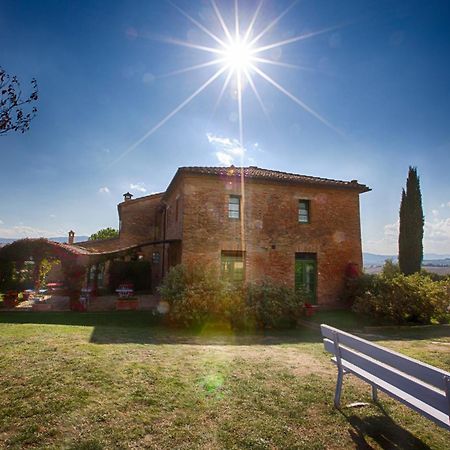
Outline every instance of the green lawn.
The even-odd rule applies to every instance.
[[[345,407],[342,413],[332,407],[336,371],[324,352],[317,332],[307,329],[265,334],[236,336],[231,333],[206,330],[195,334],[155,326],[151,313],[134,313],[0,313],[0,448],[66,448],[70,449],[165,448],[205,449],[366,448],[450,448],[450,433],[381,394],[382,409],[374,405],[358,409]],[[434,326],[399,331],[387,328],[372,333],[382,344],[450,371],[450,326]],[[355,401],[369,401],[370,388],[349,376],[344,385],[343,405]]]

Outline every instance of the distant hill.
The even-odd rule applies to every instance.
[[[4,238],[0,237],[0,245],[3,244],[8,244],[22,238]],[[67,243],[68,238],[66,237],[51,237],[47,239],[57,242],[63,243]],[[75,236],[75,242],[80,242],[88,240],[89,236]]]
[[[363,255],[363,260],[364,266],[368,266],[375,265],[373,266],[383,265],[384,263],[387,259],[391,259],[395,262],[398,262],[398,257],[393,255],[382,255],[364,252]]]
[[[381,255],[370,253],[363,252],[364,267],[375,266],[382,266],[387,259],[392,259],[396,264],[398,261],[398,257],[395,255]],[[443,255],[432,253],[425,253],[423,263],[424,266],[450,266],[450,255],[444,254]]]

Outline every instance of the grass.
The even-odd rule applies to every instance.
[[[373,324],[371,320],[365,317],[356,314],[349,310],[340,309],[342,310],[320,310],[316,312],[308,319],[310,322],[318,324],[323,323],[342,329],[349,330],[360,329],[365,326],[368,326]]]
[[[0,448],[16,449],[29,448],[106,449],[137,448],[271,449],[374,448],[449,448],[449,433],[384,395],[380,395],[383,408],[372,405],[361,409],[343,408],[343,414],[332,408],[332,400],[336,373],[315,331],[304,329],[276,333],[235,335],[229,332],[205,329],[195,333],[158,327],[150,313],[125,313],[0,313]],[[435,327],[418,327],[404,331],[381,329],[376,337],[382,344],[450,371],[450,330],[448,326]],[[370,401],[370,388],[349,376],[344,385],[343,405],[354,401]],[[353,319],[338,314],[333,320],[350,323]]]

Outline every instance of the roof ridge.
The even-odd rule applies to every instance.
[[[245,175],[256,178],[277,179],[276,175],[280,175],[277,181],[288,181],[290,176],[292,177],[290,181],[302,180],[306,181],[326,183],[342,186],[351,187],[363,189],[364,192],[370,190],[367,186],[354,180],[340,180],[332,178],[328,178],[315,176],[283,171],[271,169],[262,168],[255,166],[236,166],[232,165],[230,166],[185,166],[178,168],[181,172],[190,170],[213,175],[233,169],[237,171],[237,175],[239,176],[239,171],[244,170]]]
[[[150,198],[150,197],[154,197],[161,196],[165,194],[165,191],[160,192],[151,194],[150,194],[125,201],[120,202],[119,204],[127,204],[138,201]]]

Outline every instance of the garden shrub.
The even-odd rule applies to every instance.
[[[405,275],[399,274],[388,277],[382,274],[375,277],[371,286],[363,293],[357,296],[353,307],[354,311],[368,316],[397,324],[412,323],[428,324],[433,321],[444,322],[449,321],[449,309],[450,301],[449,284],[445,281],[434,281],[428,276],[421,274]]]
[[[394,263],[392,259],[386,259],[381,272],[382,276],[387,279],[391,279],[395,277],[401,273],[399,265],[400,264]]]
[[[354,303],[356,299],[362,296],[366,292],[371,290],[375,282],[377,276],[373,274],[363,274],[356,278],[346,279],[344,291],[342,295],[341,299],[346,307],[351,307]]]
[[[163,300],[167,301],[170,306],[169,318],[175,323],[184,326],[200,326],[210,322],[227,322],[233,329],[277,328],[295,325],[296,321],[303,310],[303,301],[300,295],[295,293],[287,287],[270,282],[266,282],[262,284],[235,285],[222,281],[215,271],[202,267],[188,268],[180,264],[170,270],[159,289]]]
[[[251,315],[259,326],[263,328],[283,328],[295,326],[296,323],[303,311],[304,303],[304,299],[302,295],[285,285],[275,283],[271,281],[266,281],[261,284],[248,284],[246,291],[246,304],[250,311]]]
[[[183,326],[197,326],[220,318],[220,313],[221,299],[223,292],[224,286],[215,274],[211,271],[197,266],[189,268],[182,265],[178,265],[170,270],[159,289],[163,300],[167,301],[170,306],[170,310],[169,317],[173,322]]]
[[[6,260],[0,260],[0,291],[5,291],[9,290],[18,291],[22,291],[28,289],[32,289],[34,286],[32,269],[30,270],[30,265],[20,264]]]

